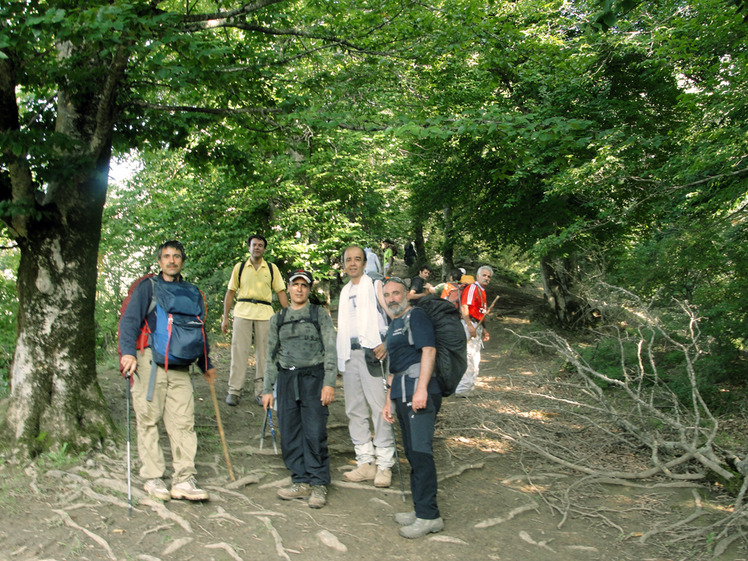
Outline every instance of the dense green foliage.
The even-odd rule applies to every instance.
[[[473,264],[479,256],[497,256],[496,264],[509,268],[524,255],[575,263],[575,296],[584,297],[586,284],[600,277],[643,296],[666,310],[676,298],[697,306],[714,359],[703,368],[704,381],[744,382],[738,359],[745,350],[748,278],[745,217],[747,196],[748,28],[735,6],[723,0],[647,3],[442,0],[430,4],[382,1],[376,2],[272,2],[225,25],[206,27],[191,14],[235,7],[233,2],[183,4],[160,2],[163,12],[149,12],[141,2],[85,3],[46,11],[34,1],[41,27],[60,28],[60,9],[80,15],[80,27],[70,30],[111,49],[106,33],[128,28],[136,35],[114,130],[114,152],[137,159],[141,171],[108,193],[100,255],[97,319],[101,343],[110,345],[116,328],[116,312],[128,282],[154,267],[153,248],[165,238],[180,238],[188,248],[187,274],[201,285],[218,311],[231,266],[245,256],[247,234],[261,230],[270,240],[268,256],[284,268],[303,265],[334,281],[339,275],[339,251],[349,243],[373,244],[385,237],[423,242],[427,260]],[[41,72],[30,81],[38,91],[27,103],[29,115],[41,110],[52,89]],[[8,47],[8,33],[0,35],[0,48]]]

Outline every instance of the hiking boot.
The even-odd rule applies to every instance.
[[[435,533],[441,531],[444,526],[443,519],[440,517],[436,519],[426,519],[416,518],[412,524],[401,527],[399,531],[401,536],[410,539],[418,538],[426,535],[430,533]]]
[[[146,482],[144,486],[144,490],[148,493],[149,496],[160,500],[166,501],[170,500],[171,496],[165,484],[161,478],[157,478],[155,479],[151,479]]]
[[[402,526],[407,526],[413,524],[416,520],[416,515],[415,511],[406,512],[396,513],[394,516],[396,523]]]
[[[358,465],[356,469],[347,472],[343,474],[342,479],[345,481],[354,482],[358,482],[374,480],[377,473],[377,469],[374,462]]]
[[[227,405],[231,406],[233,407],[238,405],[239,403],[239,396],[235,394],[228,394],[225,401]]]
[[[327,488],[323,485],[315,485],[311,487],[311,493],[309,497],[308,504],[310,508],[314,508],[316,509],[321,508],[326,505],[327,501]]]
[[[305,498],[309,497],[311,493],[311,489],[309,483],[295,483],[290,486],[278,489],[277,494],[278,497],[284,500],[291,500],[299,498]]]
[[[391,486],[392,473],[390,468],[378,468],[376,474],[374,478],[374,486],[380,488],[386,488]]]
[[[209,496],[208,492],[197,487],[197,483],[194,477],[189,477],[188,479],[180,483],[172,485],[171,490],[171,497],[174,499],[186,499],[192,501],[199,501],[208,500]]]

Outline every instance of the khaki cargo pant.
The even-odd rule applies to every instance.
[[[159,443],[159,421],[163,421],[170,443],[173,467],[172,485],[177,484],[196,474],[194,460],[197,449],[197,438],[194,428],[194,403],[193,388],[187,367],[170,367],[167,373],[161,366],[157,367],[156,377],[152,401],[147,401],[148,386],[151,373],[151,362],[152,356],[150,348],[146,348],[143,353],[138,352],[138,365],[131,392],[136,421],[138,454],[141,461],[140,476],[146,480],[164,477],[166,467],[164,454]]]

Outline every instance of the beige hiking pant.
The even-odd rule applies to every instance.
[[[253,320],[235,317],[233,321],[231,349],[231,363],[228,387],[228,393],[240,396],[245,382],[248,366],[248,362],[254,338],[256,367],[254,380],[253,397],[262,395],[263,387],[263,381],[265,370],[270,320]]]
[[[177,484],[196,474],[194,460],[197,449],[197,438],[194,428],[194,405],[193,388],[187,367],[170,367],[167,373],[161,366],[157,367],[155,384],[151,402],[147,401],[148,386],[151,373],[151,348],[146,348],[143,353],[138,352],[138,365],[131,392],[136,421],[138,454],[141,461],[140,476],[145,480],[163,477],[166,469],[164,454],[159,443],[159,422],[163,421],[171,446],[173,470],[172,484]]]

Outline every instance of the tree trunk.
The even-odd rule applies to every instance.
[[[541,274],[544,291],[544,296],[558,322],[565,327],[578,327],[583,322],[587,315],[588,306],[585,300],[579,295],[580,275],[580,269],[576,255],[566,257],[556,257],[546,256],[541,259]]]
[[[418,267],[427,263],[423,225],[419,221],[415,223],[414,232],[414,242],[416,254],[416,262],[414,268],[408,273],[414,274]]]
[[[448,205],[443,208],[443,220],[444,242],[442,252],[443,256],[441,280],[446,281],[450,279],[451,272],[454,268],[454,231],[452,217],[452,208]]]
[[[43,218],[30,229],[27,237],[19,239],[21,254],[17,283],[19,296],[18,335],[15,353],[10,373],[11,393],[6,422],[13,435],[32,456],[48,449],[57,449],[66,443],[69,450],[83,450],[100,444],[112,431],[113,427],[104,398],[96,379],[94,307],[95,303],[97,260],[103,205],[83,204],[75,212],[66,214],[65,218],[50,208]]]
[[[98,253],[111,154],[117,91],[125,72],[128,56],[125,44],[109,56],[92,44],[57,42],[59,64],[70,64],[82,72],[91,71],[86,86],[58,90],[54,132],[59,138],[56,150],[47,155],[46,180],[39,179],[25,162],[31,158],[10,158],[6,183],[0,180],[0,194],[19,209],[4,218],[21,251],[17,283],[19,299],[18,332],[15,352],[10,371],[11,393],[4,427],[30,456],[64,447],[74,452],[97,446],[113,432],[113,425],[103,395],[96,379],[94,316]],[[15,62],[7,59],[0,66],[0,100],[7,111],[0,116],[0,130],[18,133],[20,129],[15,91]],[[33,147],[24,146],[28,155]]]

